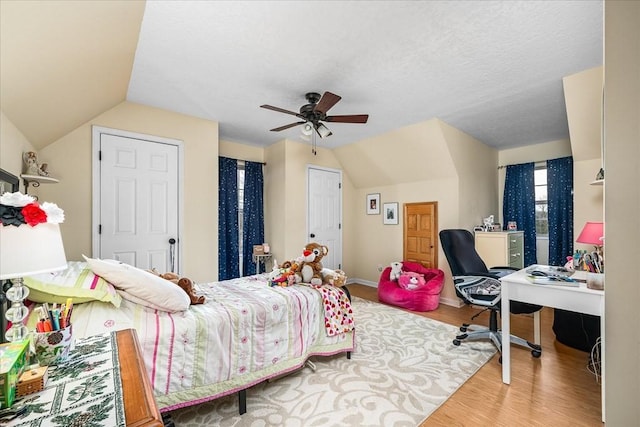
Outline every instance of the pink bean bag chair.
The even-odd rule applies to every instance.
[[[420,284],[417,288],[405,289],[399,285],[398,280],[390,280],[391,267],[387,267],[382,273],[378,285],[378,295],[379,301],[388,304],[419,312],[436,310],[439,305],[439,296],[444,284],[444,271],[437,269],[430,269],[425,267],[418,263],[403,261],[402,271],[418,273],[424,275],[424,284]]]

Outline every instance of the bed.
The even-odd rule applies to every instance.
[[[74,303],[72,318],[74,339],[129,328],[136,330],[142,354],[158,406],[163,413],[238,392],[240,397],[239,409],[242,414],[246,409],[245,390],[253,385],[298,369],[303,366],[309,357],[351,352],[354,347],[353,320],[347,291],[329,285],[315,286],[302,284],[288,287],[270,286],[268,274],[263,274],[220,282],[194,284],[197,295],[205,295],[206,303],[199,305],[189,305],[185,311],[167,311],[140,304],[140,297],[128,298],[119,287],[114,291],[112,281],[94,273],[84,262],[70,262],[67,270],[45,279],[34,277],[25,280],[32,293],[32,298],[41,302],[48,298],[43,292],[48,290],[61,303],[72,293],[76,295],[93,292],[92,297],[75,297],[83,303]]]

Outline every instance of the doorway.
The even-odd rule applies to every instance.
[[[420,202],[418,203],[405,203],[404,208],[403,251],[403,260],[420,263],[427,268],[438,268],[438,233],[437,202]]]
[[[342,231],[341,227],[342,209],[342,171],[312,166],[308,166],[307,173],[307,242],[313,241],[328,247],[330,252],[321,260],[324,267],[332,269],[342,269]]]
[[[172,271],[178,273],[181,265],[181,218],[182,194],[181,179],[182,141],[93,126],[93,133],[93,217],[92,248],[94,257],[115,259],[142,269],[154,268],[161,273]]]

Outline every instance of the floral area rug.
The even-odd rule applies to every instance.
[[[237,395],[232,395],[210,402],[174,411],[171,415],[176,427],[214,426],[283,426],[288,427],[331,426],[417,426],[436,409],[496,353],[493,343],[480,341],[457,347],[452,342],[459,328],[395,308],[353,297],[356,338],[356,348],[350,360],[343,354],[330,357],[314,357],[315,372],[309,366],[287,376],[252,387],[247,392],[247,413],[239,416]]]

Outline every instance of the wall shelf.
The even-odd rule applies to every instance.
[[[53,177],[36,175],[21,174],[25,188],[25,194],[28,194],[28,188],[30,185],[34,187],[38,187],[44,183],[59,183],[59,180]]]
[[[601,180],[596,180],[590,183],[590,185],[598,185],[600,186],[604,184],[604,179],[599,179]]]

